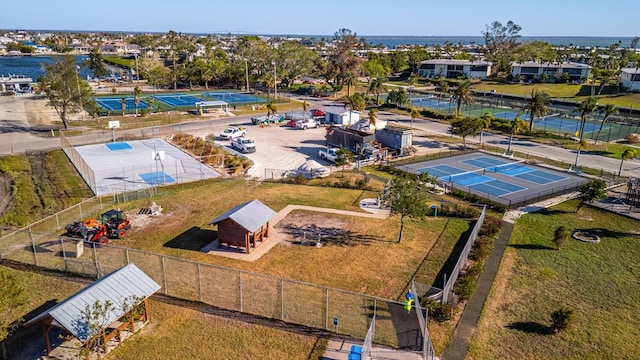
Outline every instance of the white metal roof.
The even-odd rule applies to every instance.
[[[162,287],[132,263],[105,276],[58,304],[25,323],[25,327],[31,325],[51,315],[57,325],[67,330],[75,337],[82,341],[90,337],[88,326],[82,312],[97,302],[104,304],[109,300],[114,306],[114,310],[109,313],[107,323],[110,324],[122,317],[125,313],[123,306],[124,301],[130,301],[134,298],[143,299],[150,296]]]
[[[239,205],[210,221],[208,224],[214,225],[224,220],[229,219],[233,220],[249,232],[254,232],[261,228],[264,224],[272,219],[276,214],[273,210],[268,207],[258,200],[252,200],[252,201]]]

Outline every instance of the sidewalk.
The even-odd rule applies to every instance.
[[[505,222],[501,232],[496,241],[482,272],[477,281],[477,287],[471,298],[466,305],[456,327],[451,343],[441,355],[441,359],[446,360],[464,360],[468,351],[471,339],[490,291],[515,224],[518,218],[524,214],[538,211],[543,209],[565,201],[574,194],[568,194],[562,196],[550,199],[515,210],[510,211],[505,214],[503,218]]]

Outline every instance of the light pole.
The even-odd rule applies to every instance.
[[[136,83],[139,83],[139,77],[138,64],[137,57],[138,59],[138,54],[134,54],[136,69]]]
[[[274,97],[277,101],[278,96],[277,93],[277,80],[276,76],[277,72],[276,67],[276,62],[274,61],[272,61],[272,63],[274,67]]]
[[[248,69],[248,64],[246,58],[245,61],[245,68],[246,86],[246,91],[249,92],[249,86]]]

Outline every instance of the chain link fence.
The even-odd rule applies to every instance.
[[[162,286],[161,293],[178,298],[194,301],[198,301],[225,309],[241,312],[334,332],[364,340],[374,317],[376,317],[374,343],[411,351],[420,351],[422,344],[421,330],[417,321],[407,321],[403,304],[392,300],[273,276],[197,262],[149,252],[110,245],[100,245],[62,236],[64,224],[89,216],[95,216],[105,207],[114,203],[100,198],[93,198],[64,211],[0,238],[0,258],[38,266],[49,269],[69,272],[98,278],[132,262]]]

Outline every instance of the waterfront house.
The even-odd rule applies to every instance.
[[[633,68],[624,68],[620,69],[620,83],[622,87],[628,91],[640,91],[640,68],[637,67]]]
[[[586,64],[569,62],[555,63],[557,62],[539,62],[530,61],[521,63],[517,62],[511,62],[512,74],[512,78],[518,78],[524,81],[542,80],[546,77],[546,81],[560,80],[564,76],[568,76],[568,81],[578,82],[588,78],[592,67]]]
[[[443,76],[441,77],[456,79],[462,77],[485,79],[491,74],[492,63],[485,61],[457,60],[453,59],[433,59],[422,61],[417,74],[422,77],[430,78]]]

